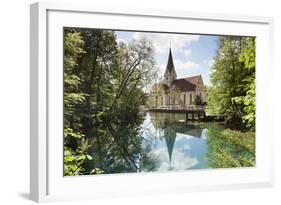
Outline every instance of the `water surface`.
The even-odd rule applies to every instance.
[[[142,124],[143,136],[143,147],[146,147],[150,143],[151,149],[149,154],[155,158],[155,163],[157,167],[154,171],[183,170],[203,168],[208,168],[208,162],[206,156],[208,147],[207,140],[207,133],[209,124],[196,122],[185,122],[185,114],[175,113],[161,113],[153,112],[151,113],[146,113]]]
[[[110,173],[120,173],[141,172],[162,171],[177,170],[202,169],[210,167],[208,161],[207,154],[209,150],[208,132],[210,128],[223,129],[216,123],[190,122],[192,121],[185,122],[185,114],[173,113],[146,112],[138,114],[135,118],[129,119],[123,119],[118,122],[111,122],[103,125],[96,129],[96,133],[91,140],[91,144],[89,151],[92,158],[85,166],[85,170],[91,170],[97,168],[103,170],[105,174]]]

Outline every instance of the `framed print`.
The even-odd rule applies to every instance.
[[[36,3],[31,6],[31,152],[31,172],[30,195],[32,200],[41,201],[64,200],[149,194],[273,186],[272,135],[270,131],[270,113],[272,89],[270,71],[272,64],[272,19],[267,17],[256,17],[164,11],[100,8],[90,5],[81,5],[49,3]]]

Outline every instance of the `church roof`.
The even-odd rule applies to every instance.
[[[193,76],[185,78],[184,79],[189,82],[195,85],[197,85],[197,84],[199,81],[201,77],[201,75],[196,75],[198,76]]]
[[[173,85],[180,89],[180,91],[185,91],[183,92],[191,91],[195,91],[196,89],[196,85],[190,82],[185,79],[176,79],[178,80],[174,80],[172,83],[172,85]]]
[[[171,49],[170,47],[169,53],[168,60],[165,73],[169,72],[170,74],[174,69],[174,73],[175,72],[173,60]]]
[[[193,76],[185,78],[173,80],[171,86],[174,86],[181,90],[180,91],[184,92],[195,91],[196,89],[197,84],[201,77],[201,75],[197,75],[199,76]],[[156,91],[158,89],[162,86],[162,90],[163,88],[165,92],[166,91],[169,90],[169,86],[162,82],[161,82],[153,85],[152,90]]]
[[[202,77],[203,76],[199,75],[178,79],[176,79],[176,73],[173,61],[172,52],[170,47],[169,53],[168,60],[164,76],[167,81],[166,75],[168,75],[168,76],[172,74],[172,78],[169,78],[171,83],[170,85],[166,84],[168,82],[164,81],[163,81],[154,85],[152,88],[153,91],[155,91],[161,88],[166,92],[173,86],[177,87],[182,92],[195,91],[197,86],[200,81],[202,81]]]

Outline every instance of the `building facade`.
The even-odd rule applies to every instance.
[[[190,76],[185,78],[177,79],[177,76],[173,60],[171,49],[170,48],[166,69],[164,75],[164,80],[158,83],[153,86],[150,95],[150,108],[171,109],[191,109],[201,107],[206,103],[207,93],[203,80],[201,75],[194,76]]]

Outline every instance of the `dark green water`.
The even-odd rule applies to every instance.
[[[120,173],[150,172],[161,171],[181,171],[195,169],[218,168],[249,167],[255,166],[255,132],[244,132],[227,129],[218,123],[190,122],[192,121],[185,122],[185,114],[173,113],[144,112],[137,115],[128,115],[121,119],[109,121],[95,128],[93,137],[89,139],[86,149],[87,153],[91,158],[81,165],[83,171],[83,175],[91,174],[91,170],[96,169],[101,170],[103,174]],[[76,146],[74,143],[67,146]]]
[[[210,150],[210,142],[207,136],[210,130],[223,130],[224,128],[217,123],[185,122],[185,115],[177,113],[169,113],[145,112],[129,119],[123,119],[117,122],[113,122],[105,124],[97,129],[97,134],[90,141],[91,145],[88,152],[93,158],[82,166],[86,170],[91,170],[97,168],[103,170],[103,174],[116,173],[125,173],[144,172],[161,171],[178,170],[201,169],[210,167],[210,163],[208,163],[207,155]]]

